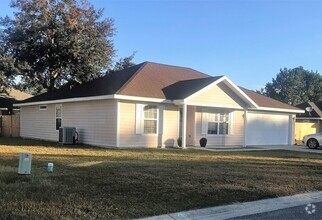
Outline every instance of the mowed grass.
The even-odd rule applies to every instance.
[[[54,143],[30,140],[0,138],[0,211],[1,219],[113,219],[136,218],[193,209],[295,194],[305,192],[322,190],[322,155],[296,152],[282,151],[224,152],[209,152],[189,149],[185,150],[175,149],[104,149],[85,146],[61,146]],[[33,152],[32,174],[28,176],[17,175],[18,152]],[[54,162],[54,173],[47,173],[47,162]]]

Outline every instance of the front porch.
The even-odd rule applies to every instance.
[[[179,135],[182,139],[182,147],[184,148],[188,146],[200,146],[199,142],[201,138],[207,138],[207,143],[206,147],[211,148],[211,147],[232,148],[244,146],[245,129],[244,110],[236,108],[218,107],[208,107],[193,105],[185,105],[179,106],[180,117],[179,115]]]

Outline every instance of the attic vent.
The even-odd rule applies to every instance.
[[[47,110],[47,105],[40,105],[39,108],[39,110]]]

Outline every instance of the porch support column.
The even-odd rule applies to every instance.
[[[244,116],[243,114],[244,120],[244,136],[243,147],[246,147],[246,143],[247,129],[247,115],[248,111],[246,110],[244,110]]]
[[[186,147],[186,132],[187,116],[187,104],[183,104],[182,113],[182,148],[185,149]]]

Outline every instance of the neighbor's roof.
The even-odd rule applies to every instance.
[[[6,93],[0,93],[0,108],[12,108],[14,103],[15,103],[18,101],[26,99],[31,97],[33,96],[27,93],[23,92],[22,92],[13,88],[9,88],[7,91],[7,95]]]
[[[322,118],[322,111],[321,113],[322,105],[322,101],[317,101],[319,102],[308,102],[302,103],[296,106],[297,107],[301,109],[305,110],[305,112],[303,113],[299,113],[298,112],[297,117],[310,118]],[[306,110],[307,107],[311,107],[312,109],[312,111],[310,112],[306,111]]]
[[[164,99],[172,100],[179,99],[183,99],[189,96],[212,83],[220,79],[222,76],[213,77],[190,68],[180,67],[149,62],[145,62],[123,70],[107,74],[107,75],[89,82],[78,85],[72,87],[68,86],[30,98],[19,103],[38,102],[74,98],[108,95],[120,95]],[[243,88],[240,89],[260,107],[277,108],[295,110],[300,110],[297,108],[289,105],[264,96]]]

